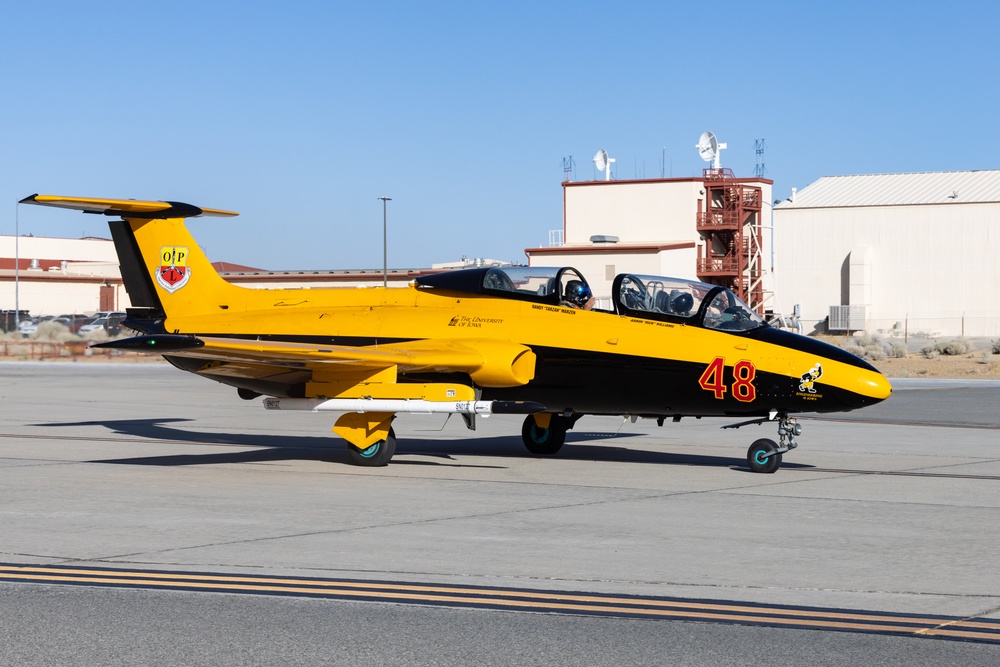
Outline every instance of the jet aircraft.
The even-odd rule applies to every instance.
[[[582,309],[591,292],[584,276],[574,268],[480,267],[419,277],[406,288],[249,289],[228,283],[217,273],[186,227],[185,218],[238,214],[171,201],[147,201],[31,195],[20,203],[59,207],[120,218],[109,222],[131,306],[123,324],[141,335],[102,343],[98,347],[157,353],[182,370],[235,387],[242,399],[262,397],[265,409],[339,412],[332,431],[347,441],[350,461],[363,466],[387,465],[397,448],[392,422],[401,413],[460,413],[473,430],[477,417],[496,413],[525,414],[521,437],[529,453],[540,456],[556,454],[579,419],[590,414],[679,421],[682,417],[725,417],[744,420],[723,428],[775,422],[779,441],[761,438],[750,445],[746,462],[754,472],[774,473],[802,430],[794,414],[850,411],[888,398],[892,386],[873,366],[837,347],[771,326],[725,287],[676,278],[625,273],[614,278],[610,309]]]

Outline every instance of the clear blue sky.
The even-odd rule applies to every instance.
[[[16,200],[33,193],[173,200],[240,211],[239,218],[196,220],[191,227],[211,258],[273,269],[333,269],[382,266],[382,205],[376,197],[389,195],[389,265],[414,268],[465,256],[524,261],[523,248],[546,244],[549,230],[562,227],[562,158],[576,160],[575,181],[598,178],[590,158],[603,147],[616,159],[616,178],[659,177],[664,150],[667,176],[693,176],[705,166],[693,146],[705,129],[729,144],[722,161],[740,177],[754,174],[754,140],[766,138],[764,161],[778,199],[824,175],[1000,168],[1000,10],[995,2],[540,2],[230,2],[173,0],[169,2],[8,0],[2,4],[0,52],[0,197],[9,204],[0,216],[0,233],[13,234]],[[55,236],[108,235],[103,217],[20,206],[20,232]]]

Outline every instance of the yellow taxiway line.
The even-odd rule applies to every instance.
[[[701,621],[921,636],[1000,642],[1000,620],[801,607],[673,598],[611,595],[517,589],[331,579],[150,571],[128,569],[16,564],[0,564],[0,582],[13,582],[102,586],[274,595],[303,596],[345,600],[359,600],[542,612]]]

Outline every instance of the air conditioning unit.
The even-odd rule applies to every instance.
[[[867,309],[867,305],[834,305],[829,307],[829,320],[828,327],[829,331],[860,331],[866,329]]]

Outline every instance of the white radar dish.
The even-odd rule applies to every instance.
[[[707,131],[702,133],[696,146],[702,159],[707,162],[712,162],[715,169],[720,168],[720,151],[727,148],[727,144],[723,143],[719,143],[714,133]]]
[[[604,149],[600,149],[593,158],[593,161],[598,171],[605,172],[605,179],[606,181],[610,180],[610,172],[611,164],[615,162],[615,159],[609,157],[607,151]]]

